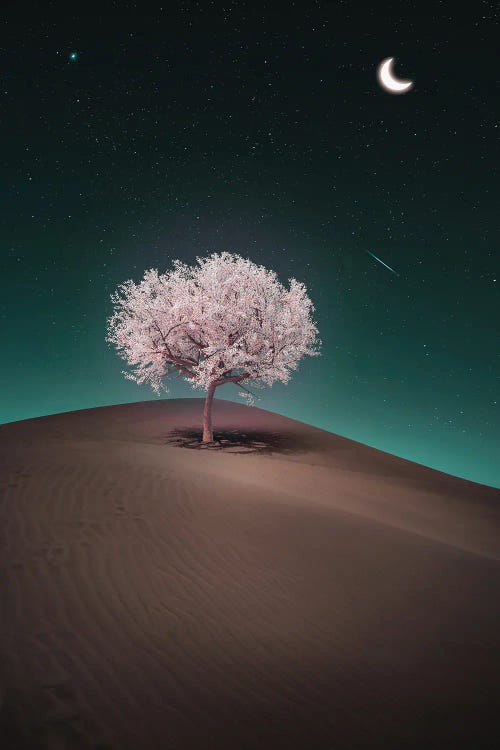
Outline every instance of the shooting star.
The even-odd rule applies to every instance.
[[[396,275],[399,275],[395,270],[390,267],[380,259],[372,253],[369,251],[365,251],[369,254],[376,260],[384,266],[389,270]]]

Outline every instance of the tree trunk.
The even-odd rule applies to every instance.
[[[216,387],[212,382],[209,387],[204,406],[203,423],[203,433],[202,442],[213,442],[212,419],[212,406],[213,398]]]

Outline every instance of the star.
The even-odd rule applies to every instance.
[[[71,61],[75,61],[78,59],[78,55],[77,52],[74,51],[69,54],[69,58]]]

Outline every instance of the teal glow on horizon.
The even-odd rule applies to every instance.
[[[83,408],[156,399],[154,392],[124,379],[125,364],[105,341],[111,294],[126,279],[140,280],[147,269],[167,270],[175,258],[192,265],[198,256],[228,250],[273,270],[284,284],[292,276],[306,285],[323,344],[321,357],[304,359],[287,384],[259,391],[256,405],[457,476],[500,487],[500,447],[498,293],[500,150],[495,99],[497,30],[493,23],[467,24],[467,56],[463,56],[465,25],[436,4],[431,21],[419,5],[404,6],[396,51],[392,8],[353,19],[349,3],[311,3],[286,12],[256,7],[251,15],[237,2],[229,13],[197,3],[155,17],[126,4],[101,9],[98,21],[82,5],[69,8],[66,20],[50,4],[31,9],[28,27],[23,4],[11,5],[20,44],[11,48],[2,63],[4,129],[7,135],[2,164],[6,198],[0,205],[2,367],[0,371],[0,423]],[[388,96],[377,83],[375,68],[388,50],[416,84],[403,96]],[[179,380],[171,383],[171,398],[203,396]],[[226,385],[215,396],[239,401],[236,388]],[[423,56],[420,40],[430,39]],[[449,87],[450,76],[461,85]]]

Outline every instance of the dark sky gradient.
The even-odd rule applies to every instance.
[[[291,275],[304,282],[314,303],[324,356],[304,360],[288,386],[280,384],[259,392],[257,405],[462,477],[500,487],[499,350],[499,296],[498,291],[500,123],[499,8],[497,2],[476,2],[461,10],[456,2],[433,3],[431,12],[423,3],[227,3],[101,4],[102,11],[85,10],[85,4],[15,2],[1,9],[0,83],[2,164],[1,239],[2,352],[0,422],[77,409],[157,398],[151,390],[123,379],[123,363],[105,341],[106,318],[113,312],[108,295],[125,279],[139,280],[146,268],[168,269],[175,257],[192,264],[197,256],[228,249],[274,269],[284,283]],[[416,83],[409,93],[395,97],[379,88],[376,66],[386,56],[396,57],[395,74]],[[172,381],[170,397],[202,396],[183,382]],[[216,395],[238,401],[237,387],[226,385]],[[369,250],[398,272],[398,277],[369,256]]]

